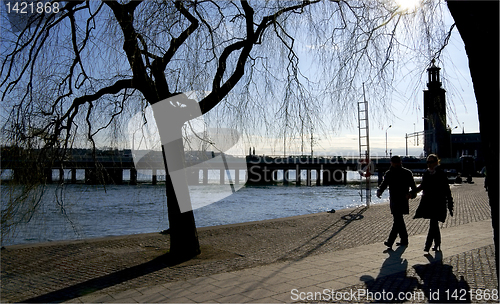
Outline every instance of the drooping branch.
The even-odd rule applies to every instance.
[[[435,59],[439,59],[441,55],[441,54],[447,45],[448,45],[450,37],[451,37],[453,29],[455,28],[456,24],[455,22],[454,24],[452,24],[446,35],[446,38],[445,38],[443,43],[441,47],[438,51],[436,51],[433,57]]]
[[[116,94],[123,90],[130,88],[134,88],[133,84],[133,80],[129,79],[123,79],[115,82],[113,85],[105,87],[93,94],[87,95],[82,96],[75,98],[71,105],[68,109],[65,114],[55,121],[54,122],[54,133],[51,145],[55,144],[57,140],[61,134],[63,130],[66,130],[66,139],[69,135],[75,118],[79,112],[79,108],[83,105],[87,103],[91,105],[95,101],[106,95]]]
[[[105,2],[112,10],[121,28],[124,38],[123,50],[125,51],[133,76],[133,87],[139,90],[145,96],[147,100],[158,100],[159,96],[156,94],[153,80],[148,75],[146,67],[142,59],[141,53],[141,49],[139,46],[139,36],[134,27],[134,12],[137,7],[142,1],[132,1],[124,5],[120,4],[115,0]]]
[[[254,45],[259,43],[266,29],[271,25],[277,22],[279,17],[286,13],[300,9],[301,10],[310,5],[319,2],[319,0],[315,1],[304,1],[300,4],[283,8],[274,13],[263,18],[255,31],[254,28],[254,12],[247,1],[240,1],[245,12],[247,36],[244,40],[236,42],[226,47],[220,57],[218,63],[219,63],[212,87],[212,92],[208,95],[199,103],[202,114],[207,113],[217,105],[234,87],[244,75],[245,65],[250,56],[250,53]],[[227,65],[227,61],[231,54],[241,49],[235,68],[230,77],[223,83],[223,77],[226,72]]]
[[[157,101],[170,97],[169,87],[165,77],[165,69],[167,65],[180,47],[184,44],[191,34],[195,32],[199,25],[198,21],[183,5],[181,1],[176,1],[175,6],[179,12],[191,22],[190,26],[183,31],[177,38],[173,38],[171,39],[169,48],[161,58],[160,57],[154,60],[151,67],[153,75],[154,75],[158,94],[158,98]],[[154,103],[154,99],[149,102]]]
[[[32,79],[33,69],[38,61],[42,50],[51,30],[55,27],[63,23],[64,20],[69,17],[77,11],[85,8],[86,6],[76,8],[84,1],[69,1],[61,11],[66,13],[64,13],[56,19],[56,15],[52,14],[47,17],[41,14],[30,20],[25,28],[17,36],[14,49],[4,57],[0,71],[0,79],[3,78],[0,84],[0,88],[6,85],[2,95],[2,101],[7,93],[14,89],[25,75],[29,68],[31,73],[28,77]],[[21,60],[20,55],[26,51],[29,53],[20,72],[17,72],[17,78],[11,80],[11,73],[16,63]],[[35,28],[30,30],[33,26]],[[10,79],[11,81],[7,83]]]
[[[184,44],[188,37],[197,29],[199,25],[199,21],[184,7],[181,1],[176,1],[175,6],[182,15],[188,19],[192,24],[180,34],[179,37],[171,39],[170,46],[169,48],[162,58],[161,62],[157,62],[158,68],[164,70],[166,65],[168,64],[176,52],[182,44]]]

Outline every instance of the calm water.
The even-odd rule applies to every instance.
[[[157,232],[168,228],[166,201],[164,185],[141,184],[136,186],[120,185],[104,186],[74,185],[69,184],[64,186],[50,185],[46,187],[40,200],[35,202],[28,200],[29,204],[36,204],[37,212],[30,218],[24,218],[14,231],[3,238],[2,245],[45,242],[58,240],[79,239],[117,235]],[[229,185],[190,186],[190,190],[197,227],[211,226],[279,218],[342,209],[362,205],[358,185],[347,185],[311,187],[303,186],[264,186],[242,187],[233,194]],[[8,186],[2,184],[1,189],[2,212],[4,213],[10,192]],[[387,191],[381,199],[375,198],[375,191],[372,190],[372,203],[377,204],[387,200]]]

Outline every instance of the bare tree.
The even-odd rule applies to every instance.
[[[441,46],[446,33],[439,18],[440,6],[432,1],[426,2],[424,7],[410,14],[385,1],[220,1],[197,0],[193,1],[70,1],[50,13],[34,14],[19,31],[6,31],[2,41],[0,77],[2,101],[11,106],[5,129],[9,142],[30,147],[32,139],[44,135],[43,149],[89,144],[95,149],[97,136],[131,114],[187,91],[207,92],[197,105],[202,115],[215,122],[224,114],[226,124],[258,132],[263,124],[268,134],[280,134],[283,138],[310,130],[316,121],[324,122],[325,112],[354,116],[361,82],[366,82],[374,99],[384,100],[388,95],[396,71],[410,51],[425,67]],[[166,176],[166,190],[172,254],[188,258],[199,253],[199,245],[192,211],[181,212],[170,176]],[[189,106],[180,100],[161,120],[185,115],[183,122],[194,117],[188,111]],[[314,76],[304,73],[299,59],[306,50],[312,53],[306,64],[318,66]],[[389,111],[389,102],[375,103],[377,113]],[[166,169],[184,156],[182,152],[165,164]],[[183,141],[175,141],[172,150],[183,151]],[[172,130],[180,133],[182,126],[179,122]],[[420,35],[409,35],[407,31],[416,31]]]

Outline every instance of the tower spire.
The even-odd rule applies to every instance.
[[[428,70],[428,81],[427,85],[428,89],[424,91],[424,129],[425,133],[424,144],[424,148],[426,155],[433,153],[437,154],[443,158],[449,157],[451,153],[450,134],[446,126],[446,107],[445,90],[442,86],[440,78],[440,68],[436,66],[434,58]]]
[[[440,77],[440,68],[435,65],[435,59],[432,59],[430,68],[427,69],[428,73],[428,80],[427,87],[430,88],[441,88],[442,82],[441,84]]]

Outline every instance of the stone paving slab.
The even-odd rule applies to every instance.
[[[296,260],[276,263],[243,270],[155,286],[149,288],[135,289],[108,295],[117,301],[129,303],[136,302],[217,302],[263,302],[270,303],[299,301],[300,302],[331,302],[332,291],[337,294],[372,290],[373,293],[381,292],[377,288],[373,288],[374,282],[384,280],[393,280],[395,276],[400,281],[413,281],[413,285],[408,285],[403,291],[409,295],[420,295],[421,298],[410,299],[409,302],[427,302],[429,295],[424,282],[425,276],[415,275],[409,270],[435,266],[442,268],[435,276],[448,275],[453,267],[447,262],[472,254],[476,251],[488,251],[490,260],[493,254],[493,241],[491,235],[491,221],[487,220],[449,228],[442,229],[443,251],[424,254],[423,248],[424,235],[415,235],[410,237],[410,247],[399,247],[389,250],[382,244],[371,244]],[[480,288],[492,296],[498,283],[494,275],[495,271],[488,266],[489,272],[480,274],[490,283]],[[344,295],[342,299],[332,302],[355,302],[367,300],[367,298],[350,298]],[[91,295],[74,299],[74,301],[93,302],[98,300]],[[475,297],[475,287],[463,281],[464,288],[457,292],[472,291]],[[440,297],[447,296],[444,290],[457,290],[452,281],[444,287]],[[455,277],[455,282],[462,274],[456,269],[451,271],[451,275]],[[401,288],[387,286],[387,292],[400,292]],[[473,302],[485,302],[474,299],[466,298]],[[318,293],[323,298],[318,298],[313,295]],[[498,302],[498,296],[497,301],[493,298],[488,302]],[[480,261],[471,259],[470,262],[477,263]],[[453,300],[451,292],[447,298]]]

